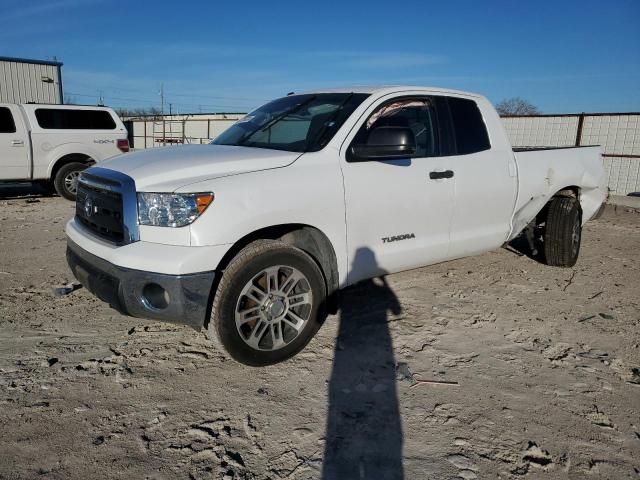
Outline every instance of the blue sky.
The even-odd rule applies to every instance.
[[[290,91],[305,91],[320,86],[387,84],[433,85],[481,92],[494,102],[517,95],[530,101],[545,112],[640,111],[640,0],[527,1],[383,1],[238,1],[34,0],[0,0],[0,55],[44,59],[56,57],[63,62],[64,92],[79,102],[94,104],[101,93],[108,106],[146,107],[160,104],[159,87],[163,83],[166,101],[178,112],[219,111],[244,111]]]

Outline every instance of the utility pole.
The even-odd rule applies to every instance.
[[[161,115],[164,115],[164,92],[163,83],[161,83],[160,91],[161,103]]]
[[[169,103],[169,114],[171,117],[172,113],[172,103]]]

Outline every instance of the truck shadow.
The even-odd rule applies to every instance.
[[[383,277],[362,282],[346,290],[341,302],[340,321],[329,388],[329,402],[322,476],[323,480],[362,479],[404,479],[402,460],[403,437],[396,386],[395,359],[388,324],[388,312],[400,314],[401,306],[394,292]],[[376,262],[374,253],[365,247],[357,251],[354,265],[364,262]]]
[[[506,250],[519,256],[525,256],[539,263],[545,264],[544,251],[544,245],[539,239],[535,239],[534,244],[535,250],[532,250],[525,236],[526,235],[519,235],[510,242],[505,248]]]
[[[0,200],[7,200],[24,199],[37,198],[50,197],[54,196],[51,192],[37,184],[26,183],[12,184],[9,183],[5,184],[0,183]]]

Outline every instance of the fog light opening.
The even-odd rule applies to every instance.
[[[155,283],[150,283],[145,285],[142,292],[142,298],[144,305],[152,309],[161,310],[167,308],[171,300],[168,292],[161,286]]]

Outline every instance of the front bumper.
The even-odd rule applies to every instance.
[[[81,284],[100,299],[123,314],[143,318],[153,319],[188,325],[198,330],[203,327],[208,313],[209,299],[215,275],[214,271],[180,275],[161,274],[125,268],[113,264],[90,253],[68,238],[66,256],[70,269]]]

